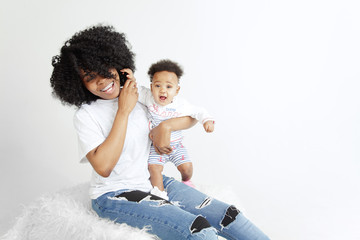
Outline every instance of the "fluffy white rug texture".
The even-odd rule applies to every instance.
[[[14,225],[4,236],[0,237],[1,240],[99,240],[127,240],[131,239],[138,240],[144,240],[159,239],[155,236],[150,234],[144,229],[139,229],[131,227],[125,224],[120,224],[104,219],[100,218],[92,211],[88,191],[89,183],[85,183],[51,194],[45,194],[31,204],[25,207],[22,214],[17,219]],[[210,196],[234,205],[238,208],[243,211],[243,209],[236,195],[231,187],[198,185],[198,183],[196,188]]]

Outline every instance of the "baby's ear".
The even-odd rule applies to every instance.
[[[176,92],[176,94],[178,94],[180,90],[180,86],[178,86]]]

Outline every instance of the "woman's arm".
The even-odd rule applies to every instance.
[[[135,106],[137,101],[138,93],[137,94],[136,82],[128,80],[121,91],[119,97],[118,108],[111,131],[105,141],[97,147],[89,152],[86,156],[89,161],[96,172],[100,175],[104,177],[108,177],[111,173],[113,169],[118,161],[122,152],[126,135],[127,126],[128,122],[128,118],[131,112]]]
[[[161,122],[158,126],[151,130],[150,135],[150,137],[153,142],[154,147],[158,154],[168,154],[172,152],[172,148],[170,146],[170,141],[171,133],[172,131],[181,130],[187,129],[193,126],[197,123],[197,120],[191,117],[187,116],[183,117],[175,118]]]

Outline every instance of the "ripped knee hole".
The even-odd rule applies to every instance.
[[[191,226],[190,229],[191,233],[196,233],[201,231],[202,229],[211,227],[211,226],[207,220],[203,217],[202,216],[198,216],[194,221]]]

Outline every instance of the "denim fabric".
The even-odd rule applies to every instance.
[[[269,240],[269,238],[243,215],[240,211],[234,210],[237,214],[236,216],[228,221],[224,221],[228,215],[228,209],[232,207],[233,209],[235,207],[212,198],[200,192],[193,188],[179,182],[171,178],[164,176],[164,187],[168,193],[169,199],[174,203],[178,202],[180,208],[195,215],[202,215],[208,220],[210,224],[218,230],[218,234],[226,239],[237,240]]]
[[[199,240],[206,239],[210,240],[217,239],[218,234],[228,239],[241,240],[269,240],[266,236],[234,207],[219,201],[211,198],[195,189],[190,187],[171,178],[163,176],[164,187],[168,193],[170,202],[153,197],[150,194],[146,197],[139,201],[129,201],[120,194],[127,191],[125,190],[107,193],[92,201],[92,206],[99,216],[104,218],[108,218],[119,223],[125,223],[131,226],[140,228],[149,227],[149,232],[156,235],[163,240],[179,240],[188,239]],[[212,227],[202,227],[196,223],[204,221],[196,221],[202,218],[198,216],[205,217]],[[196,228],[200,227],[200,231]]]

